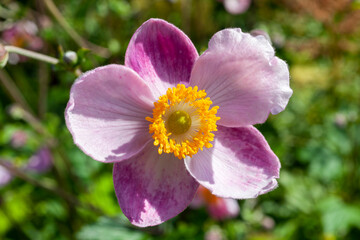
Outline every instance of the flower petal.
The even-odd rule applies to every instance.
[[[242,33],[240,29],[226,29],[215,34],[209,43],[209,48],[196,62],[192,72],[190,83],[191,86],[197,86],[201,89],[205,89],[213,104],[219,106],[218,114],[221,118],[217,123],[229,127],[237,127],[262,123],[267,119],[269,113],[276,114],[282,111],[287,104],[292,92],[289,86],[289,72],[286,63],[280,59],[274,56],[274,50],[268,41],[262,36],[258,36],[254,37],[249,34]]]
[[[177,158],[172,154],[165,154],[159,155],[156,147],[148,143],[142,152],[126,161],[114,164],[113,175],[115,191],[122,211],[132,224],[142,227],[157,225],[177,215],[185,209],[190,203],[199,185],[190,175],[187,171],[183,162]]]
[[[96,160],[104,162],[109,162],[120,161],[130,157],[139,152],[147,142],[151,140],[151,136],[148,131],[148,124],[144,117],[152,116],[152,110],[154,99],[148,87],[138,75],[131,69],[121,65],[108,65],[106,66],[97,68],[84,74],[78,78],[71,88],[70,97],[65,113],[65,117],[67,126],[73,137],[75,144],[87,154]]]
[[[169,87],[173,87],[180,83],[188,85],[190,77],[191,70],[195,61],[199,57],[196,49],[189,38],[179,29],[173,25],[161,19],[150,19],[139,28],[132,37],[128,46],[125,58],[125,65],[133,69],[146,81],[156,98],[164,94]]]
[[[232,198],[241,199],[252,198],[269,191],[273,189],[277,186],[275,178],[279,177],[280,162],[275,154],[273,153],[265,139],[257,129],[251,126],[238,128],[229,128],[220,126],[215,135],[214,146],[196,154],[192,158],[186,157],[185,162],[187,169],[196,180],[202,185],[207,188],[215,195],[226,198]]]
[[[240,14],[246,11],[247,11],[250,6],[251,2],[251,0],[224,0],[224,6],[227,11],[232,14]]]

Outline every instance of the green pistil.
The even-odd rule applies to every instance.
[[[191,118],[187,112],[181,111],[176,111],[171,114],[166,123],[168,132],[169,132],[175,135],[179,135],[187,132],[191,126]]]

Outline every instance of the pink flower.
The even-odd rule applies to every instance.
[[[0,165],[0,187],[2,187],[6,185],[11,181],[13,177],[11,173],[4,167]],[[12,165],[10,163],[6,162],[4,162],[8,165]]]
[[[25,170],[29,171],[29,170],[34,172],[41,173],[48,171],[53,165],[53,159],[50,150],[46,147],[42,147],[44,148],[39,149],[29,160],[25,167]]]
[[[212,194],[209,190],[202,186],[199,186],[199,187],[193,200],[191,204],[194,208],[197,208],[201,206],[205,205],[211,217],[218,220],[221,220],[238,216],[240,209],[238,204],[236,200],[232,199],[227,199],[218,197]]]
[[[277,114],[285,108],[292,93],[289,84],[289,72],[285,62],[274,56],[274,50],[263,36],[254,37],[237,29],[225,29],[215,34],[209,42],[209,49],[199,57],[194,45],[182,31],[165,21],[158,19],[150,19],[137,30],[130,41],[125,58],[125,65],[107,65],[87,72],[78,78],[71,88],[70,97],[65,113],[66,122],[75,142],[83,151],[94,159],[103,162],[115,162],[113,170],[114,187],[121,209],[132,224],[143,227],[159,224],[177,215],[189,205],[200,183],[214,194],[221,197],[238,199],[253,198],[276,188],[279,174],[280,162],[260,132],[251,125],[265,122],[269,114]]]
[[[10,28],[3,31],[2,35],[2,39],[8,44],[22,48],[24,48],[35,51],[40,50],[43,46],[43,40],[39,37],[36,36],[38,32],[38,27],[34,22],[30,21],[19,21]],[[26,57],[13,53],[10,53],[9,60],[10,63],[15,64],[20,61],[26,61]]]
[[[10,44],[15,46],[27,48],[31,50],[38,50],[42,48],[43,44],[43,43],[42,39],[36,36],[38,32],[38,28],[36,24],[34,22],[30,21],[19,21],[10,28],[5,30],[2,35],[4,41]]]
[[[52,157],[51,153],[49,149],[45,147],[39,149],[28,161],[26,165],[22,166],[21,167],[22,170],[40,173],[42,173],[48,170],[52,167],[53,163]],[[7,185],[13,178],[13,175],[9,172],[7,168],[0,165],[0,187]],[[3,160],[6,165],[16,167],[11,164],[11,162]],[[19,133],[22,130],[18,130]]]
[[[223,3],[226,10],[227,11],[232,14],[240,14],[246,12],[250,6],[251,2],[251,0],[223,0],[224,3]]]

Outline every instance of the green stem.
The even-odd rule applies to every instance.
[[[72,205],[88,209],[97,213],[97,214],[104,215],[104,212],[100,209],[96,207],[91,204],[80,202],[76,197],[60,188],[53,185],[38,180],[28,175],[21,169],[11,165],[7,164],[5,160],[0,159],[0,166],[1,166],[7,169],[12,175],[24,180],[25,181],[35,186],[39,187],[48,191],[60,197],[65,200]]]
[[[38,115],[40,119],[43,119],[45,115],[47,107],[47,100],[49,84],[49,69],[46,63],[41,62],[39,65],[38,72],[38,76],[39,82],[38,87],[39,85],[38,105]]]
[[[71,26],[62,15],[61,13],[52,0],[42,0],[45,4],[47,8],[55,18],[61,26],[69,35],[80,47],[84,47],[89,49],[100,56],[106,58],[110,56],[110,52],[108,49],[94,44],[81,37]]]
[[[18,88],[7,72],[3,69],[0,69],[0,82],[8,93],[10,97],[24,109],[30,113],[32,112],[31,108],[30,107],[19,89]]]
[[[15,106],[17,111],[21,113],[22,119],[26,122],[41,135],[47,138],[47,146],[58,154],[62,161],[60,162],[65,164],[66,171],[69,173],[72,180],[78,188],[84,189],[85,187],[86,186],[82,185],[78,178],[73,172],[71,168],[71,164],[66,154],[66,152],[60,145],[59,147],[58,141],[57,139],[52,137],[52,136],[42,124],[40,120],[36,118],[36,117],[19,106]],[[61,173],[59,166],[55,160],[54,165],[55,169],[59,176],[58,182],[59,181],[61,185],[64,185],[64,180],[65,178]]]
[[[48,63],[55,65],[59,63],[59,59],[55,58],[42,54],[28,50],[13,46],[5,46],[4,49],[10,53],[15,53],[31,58]]]

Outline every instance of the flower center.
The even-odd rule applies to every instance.
[[[198,91],[197,86],[187,88],[182,84],[178,84],[177,87],[169,88],[165,95],[161,96],[158,101],[154,103],[153,117],[146,117],[147,121],[152,122],[149,126],[149,132],[154,140],[154,145],[158,147],[158,153],[172,153],[181,160],[187,156],[191,156],[195,154],[204,147],[208,148],[212,147],[211,141],[215,138],[212,132],[217,131],[216,121],[220,119],[216,115],[218,106],[210,107],[212,103],[209,97],[205,98],[207,93],[203,90]]]
[[[175,135],[183,134],[187,132],[191,126],[192,121],[190,116],[187,112],[183,111],[174,111],[169,117],[166,122],[168,131]]]

